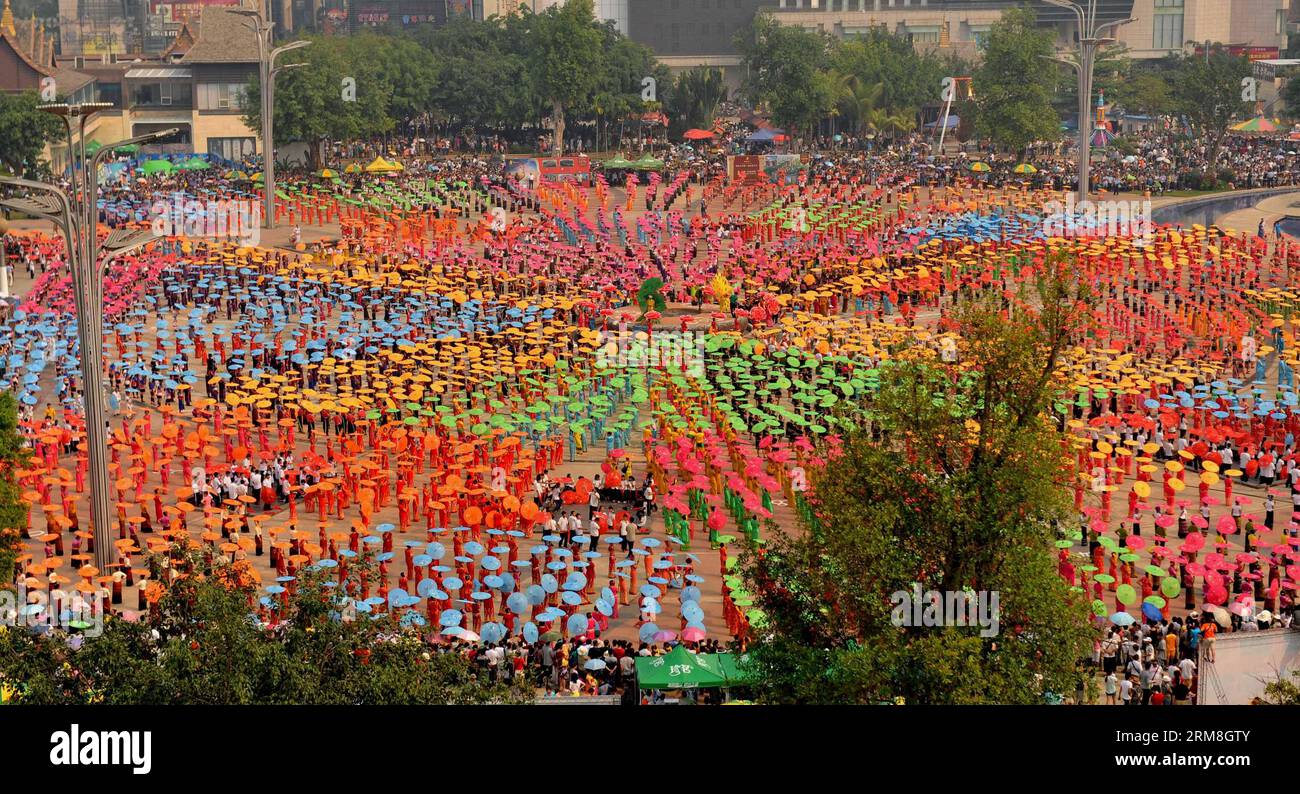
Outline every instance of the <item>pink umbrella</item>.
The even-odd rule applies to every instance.
[[[706,631],[696,626],[689,626],[683,630],[681,636],[683,640],[689,642],[697,642],[703,640],[706,636]]]
[[[653,639],[657,642],[668,642],[676,639],[678,636],[677,632],[670,630],[660,630],[654,634]]]

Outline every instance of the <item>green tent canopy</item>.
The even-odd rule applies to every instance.
[[[656,657],[638,657],[635,661],[639,689],[715,688],[726,686],[727,680],[715,655],[695,655],[682,646],[678,645],[665,655]]]
[[[718,661],[718,665],[730,685],[746,683],[750,678],[750,673],[744,668],[748,658],[748,654],[738,655],[731,653],[721,653],[713,655]]]
[[[144,162],[140,169],[143,174],[149,175],[161,173],[169,173],[173,171],[174,167],[172,163],[166,160],[158,159],[152,159]]]
[[[662,170],[665,164],[663,160],[655,158],[647,153],[635,162],[631,163],[629,167],[639,170],[654,171]]]

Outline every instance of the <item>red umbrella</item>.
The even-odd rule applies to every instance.
[[[688,140],[701,140],[711,138],[715,135],[711,130],[696,129],[688,129],[684,134],[683,137]]]

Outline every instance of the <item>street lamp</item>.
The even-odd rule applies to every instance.
[[[0,177],[0,184],[22,189],[22,194],[0,196],[0,205],[51,222],[63,235],[73,287],[81,363],[82,383],[96,567],[105,572],[113,562],[110,526],[112,511],[108,473],[106,421],[104,414],[103,357],[103,279],[110,261],[148,244],[153,238],[151,230],[115,229],[101,243],[97,233],[98,168],[103,157],[118,147],[157,140],[177,133],[175,128],[128,138],[106,146],[88,157],[85,148],[85,123],[90,116],[109,105],[105,103],[66,104],[40,105],[40,109],[63,118],[68,137],[70,180],[68,192],[54,185],[15,177]],[[79,127],[80,137],[73,141],[74,122]]]
[[[269,230],[274,228],[274,167],[273,112],[274,77],[281,70],[275,67],[275,61],[283,53],[310,45],[311,40],[298,40],[275,48],[271,48],[274,26],[259,10],[239,9],[231,12],[249,18],[250,25],[257,38],[259,54],[259,75],[263,153],[264,200],[263,227]],[[287,64],[284,68],[291,68],[303,64]]]
[[[1072,53],[1073,58],[1051,56],[1052,60],[1071,66],[1078,74],[1079,114],[1079,181],[1078,194],[1080,203],[1087,200],[1089,183],[1091,135],[1092,130],[1090,101],[1096,53],[1103,46],[1113,43],[1115,39],[1111,36],[1105,35],[1107,31],[1136,20],[1132,18],[1097,24],[1097,0],[1078,0],[1083,6],[1069,0],[1043,0],[1048,4],[1073,11],[1077,19],[1079,41],[1077,53]]]

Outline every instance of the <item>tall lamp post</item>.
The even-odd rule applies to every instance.
[[[273,229],[275,224],[274,207],[274,149],[273,136],[274,78],[281,68],[292,68],[303,64],[287,64],[283,67],[275,67],[276,59],[283,53],[310,45],[311,40],[297,40],[272,49],[274,24],[260,10],[240,9],[231,12],[246,17],[257,38],[259,57],[259,75],[262,137],[263,145],[264,206],[263,229]]]
[[[110,526],[113,516],[109,482],[103,376],[103,279],[111,260],[137,250],[154,239],[150,229],[115,229],[102,242],[97,235],[98,168],[103,158],[114,149],[131,144],[145,143],[171,136],[179,130],[174,128],[121,140],[88,156],[85,146],[85,124],[91,115],[110,106],[106,103],[64,104],[41,105],[39,109],[62,117],[67,132],[70,176],[68,190],[46,183],[12,177],[0,177],[0,184],[11,188],[0,200],[0,205],[51,222],[63,235],[73,287],[80,354],[96,567],[105,572],[115,561]],[[79,134],[74,141],[73,127],[78,127]]]
[[[1098,24],[1097,19],[1098,0],[1044,0],[1047,4],[1072,10],[1076,15],[1079,41],[1077,51],[1069,57],[1052,56],[1053,60],[1066,64],[1074,68],[1078,76],[1079,127],[1078,200],[1082,202],[1087,200],[1090,175],[1091,119],[1090,97],[1092,92],[1093,73],[1097,51],[1103,46],[1114,43],[1115,39],[1107,33],[1120,26],[1137,20],[1130,18]]]

